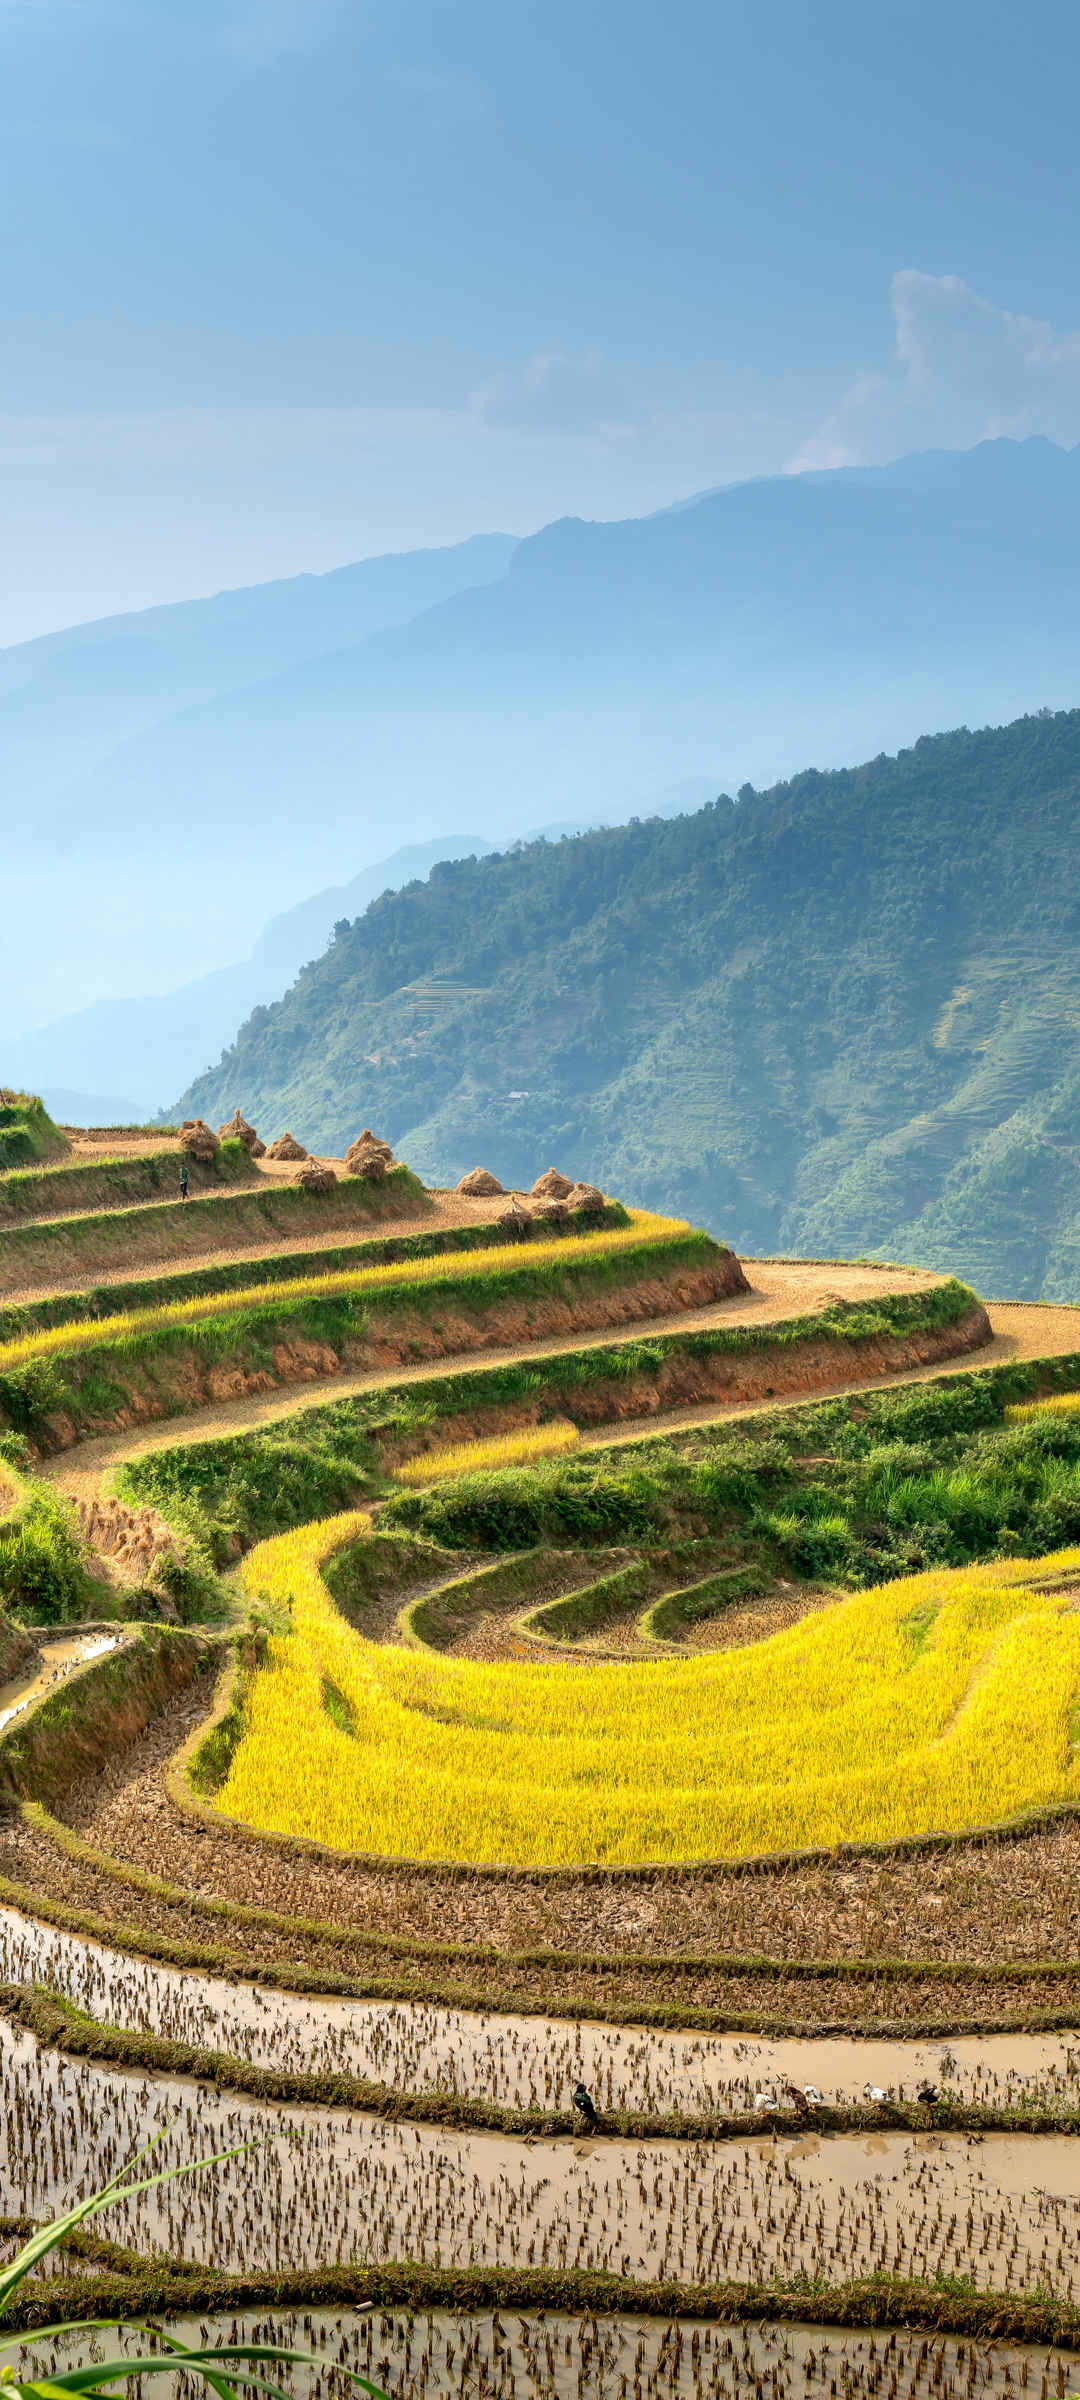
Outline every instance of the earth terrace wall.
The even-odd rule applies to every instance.
[[[121,1311],[244,1289],[254,1275],[275,1281],[302,1280],[307,1276],[468,1252],[481,1247],[516,1246],[519,1238],[513,1229],[484,1221],[393,1236],[377,1237],[339,1247],[276,1253],[168,1274],[145,1276],[136,1281],[112,1282],[80,1291],[59,1292],[37,1301],[0,1305],[0,1345],[35,1331],[47,1331],[64,1324],[90,1321]],[[629,1221],[624,1207],[609,1202],[594,1221],[599,1228],[625,1228]],[[546,1225],[533,1221],[546,1238],[579,1230],[569,1218],[564,1224]],[[377,1195],[380,1186],[362,1187]],[[303,1199],[327,1197],[302,1193]],[[348,1182],[337,1188],[350,1190]]]
[[[88,1208],[120,1209],[155,1200],[172,1202],[178,1195],[180,1170],[185,1155],[174,1147],[148,1151],[141,1156],[20,1169],[0,1174],[0,1229],[29,1220],[85,1213]],[[188,1158],[190,1180],[196,1192],[256,1178],[256,1168],[238,1144],[235,1149],[223,1147],[209,1166]]]
[[[532,1264],[527,1250],[515,1249],[503,1270],[433,1276],[429,1282],[360,1286],[337,1295],[296,1289],[233,1311],[115,1335],[69,1355],[57,1347],[0,1371],[0,1410],[45,1454],[60,1451],[89,1435],[164,1416],[190,1413],[219,1400],[340,1373],[373,1372],[416,1356],[435,1358],[471,1349],[520,1346],[548,1334],[635,1322],[710,1304],[730,1290],[742,1271],[733,1253],[690,1233],[637,1242],[605,1255],[603,1234],[579,1254]]]
[[[187,1684],[215,1651],[208,1637],[166,1627],[146,1626],[133,1630],[119,1626],[117,1647],[77,1669],[0,1735],[0,1803],[33,1799],[45,1803],[59,1798],[81,1774],[94,1771],[137,1738],[173,1696]]]
[[[33,1667],[39,1656],[35,1640],[25,1627],[0,1614],[0,1687]]]
[[[327,1231],[354,1231],[360,1226],[433,1213],[431,1199],[407,1167],[392,1168],[381,1185],[346,1176],[325,1194],[264,1178],[230,1194],[216,1189],[201,1196],[196,1189],[186,1203],[159,1200],[141,1207],[111,1208],[43,1221],[0,1222],[0,1292],[8,1294],[48,1287],[62,1277],[89,1277],[117,1267],[130,1273],[133,1260],[162,1264],[215,1251],[241,1251],[266,1238],[296,1239]],[[178,1173],[176,1152],[171,1154],[172,1169]]]

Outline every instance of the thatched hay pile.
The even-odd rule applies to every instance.
[[[197,1163],[211,1165],[220,1147],[219,1139],[205,1121],[196,1118],[184,1120],[180,1128],[179,1139],[190,1157]]]
[[[374,1135],[370,1128],[365,1128],[345,1152],[344,1163],[349,1174],[374,1182],[382,1181],[393,1162],[393,1153],[390,1145]]]
[[[460,1180],[456,1188],[459,1195],[482,1197],[504,1197],[504,1188],[495,1176],[486,1168],[476,1167]]]
[[[515,1196],[509,1206],[497,1215],[495,1222],[499,1229],[516,1239],[528,1239],[533,1225],[533,1214],[525,1209]]]
[[[566,1206],[569,1213],[589,1215],[601,1212],[605,1206],[604,1195],[597,1187],[579,1181],[571,1189],[566,1197]]]
[[[218,1128],[220,1140],[237,1139],[251,1158],[259,1158],[265,1155],[266,1147],[259,1137],[254,1127],[244,1119],[238,1106],[232,1117]]]
[[[286,1132],[270,1145],[267,1154],[273,1160],[302,1162],[308,1159],[309,1154],[290,1132]]]

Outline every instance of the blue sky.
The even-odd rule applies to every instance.
[[[628,515],[728,478],[1032,431],[1080,441],[1080,295],[1076,290],[1078,17],[1068,8],[751,0],[736,7],[685,0],[393,0],[0,0],[0,220],[5,336],[0,356],[0,498],[5,556],[0,643],[109,611],[498,527],[524,532],[557,514]]]

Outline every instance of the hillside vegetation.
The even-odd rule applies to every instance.
[[[38,1165],[63,1155],[68,1147],[65,1137],[48,1114],[39,1098],[22,1092],[0,1090],[0,1173]]]
[[[353,1128],[356,1091],[425,1178],[452,1181],[479,1156],[497,1154],[508,1177],[532,1174],[537,1156],[587,1155],[601,1183],[641,1205],[673,1207],[723,1230],[741,1250],[911,1259],[958,1272],[984,1291],[1045,1298],[1074,1295],[1080,1273],[1080,890],[1080,711],[1026,717],[1003,729],[943,734],[850,771],[813,772],[672,821],[656,820],[435,868],[428,882],[382,898],[339,937],[275,1008],[256,1010],[218,1070],[196,1083],[182,1105],[216,1119],[241,1088],[262,1122],[290,1122],[307,1142],[334,1150]]]

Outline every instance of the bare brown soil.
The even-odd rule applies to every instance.
[[[737,1262],[731,1253],[695,1265],[677,1262],[626,1282],[566,1295],[553,1291],[517,1298],[505,1290],[489,1302],[482,1276],[438,1318],[422,1307],[391,1306],[373,1295],[363,1328],[337,1344],[301,1335],[275,1344],[270,1365],[248,1366],[239,1359],[218,1363],[193,1349],[153,1351],[124,1363],[124,1404],[99,1418],[94,1431],[124,1431],[153,1419],[197,1412],[204,1425],[208,1408],[287,1386],[329,1381],[347,1368],[373,1377],[417,1359],[441,1362],[487,1352],[509,1341],[514,1355],[530,1354],[537,1340],[566,1349],[581,1332],[666,1323],[668,1317],[715,1304]],[[40,1446],[55,1454],[78,1443],[80,1428],[62,1408],[52,1415]],[[84,1360],[92,1374],[95,1353],[75,1353],[70,1372],[76,1387]]]
[[[372,1373],[327,1373],[310,1403],[271,1389],[225,1394],[190,1418],[141,1430],[134,1425],[87,1439],[42,1464],[41,1471],[76,1496],[88,1498],[110,1468],[147,1450],[186,1445],[284,1418],[305,1405],[321,1405],[377,1389],[420,1382],[447,1373],[446,1355],[433,1360],[381,1365]],[[924,1271],[860,1266],[822,1269],[814,1264],[743,1261],[752,1289],[700,1307],[672,1311],[658,1320],[634,1322],[639,1336],[788,1320],[842,1300],[933,1286],[944,1279]],[[656,1401],[646,1392],[634,1425],[620,1435],[612,1418],[584,1438],[597,1441],[632,1440],[672,1425],[752,1412],[775,1404],[772,1398],[728,1399],[702,1407],[699,1401],[679,1410],[656,1414]],[[552,1357],[568,1347],[564,1334],[484,1350],[484,1365],[507,1365],[521,1356]],[[857,1387],[849,1383],[850,1353],[822,1344],[820,1392]],[[882,1358],[868,1380],[869,1386],[943,1371],[940,1350],[936,1362],[889,1370]],[[1059,1350],[1080,1349],[1080,1308],[1073,1311],[1036,1312],[1070,1319],[1070,1338],[1059,1337]],[[607,1345],[612,1335],[606,1330],[577,1334],[574,1349]],[[978,1349],[979,1365],[993,1355],[1000,1337]],[[612,1394],[612,1407],[622,1407],[634,1387]],[[1018,1354],[1049,1355],[1049,1343]],[[966,1369],[973,1362],[965,1350],[957,1363]]]

